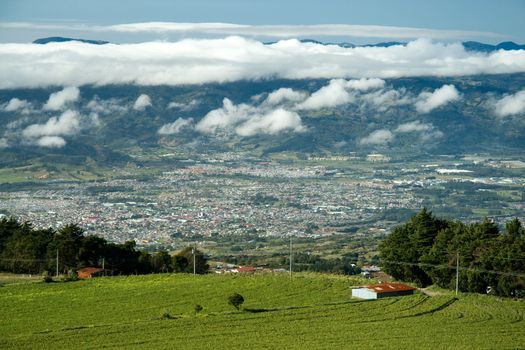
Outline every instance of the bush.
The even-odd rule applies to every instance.
[[[241,305],[244,303],[244,299],[243,296],[237,293],[232,293],[228,298],[228,303],[233,306],[238,310],[240,310]]]
[[[46,276],[43,276],[43,282],[46,283],[52,283],[53,281],[53,280],[52,276],[48,275],[44,275]]]
[[[165,310],[162,310],[160,315],[159,318],[161,320],[172,319],[174,318],[171,314],[170,310],[167,309],[163,309]]]
[[[203,308],[200,304],[196,304],[195,306],[194,304],[194,308],[195,314],[197,314],[203,310]]]

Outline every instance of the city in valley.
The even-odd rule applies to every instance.
[[[33,223],[37,227],[60,227],[69,223],[77,223],[89,234],[95,234],[116,242],[132,240],[144,248],[175,248],[195,239],[210,243],[224,238],[240,242],[246,237],[282,238],[291,236],[300,238],[319,239],[336,235],[350,239],[360,237],[372,242],[389,233],[391,229],[425,207],[439,215],[466,221],[480,220],[487,217],[501,224],[525,211],[525,163],[517,158],[500,158],[486,155],[436,156],[429,160],[397,160],[379,153],[299,157],[293,154],[281,154],[265,159],[234,153],[192,154],[190,158],[167,152],[151,155],[134,155],[141,166],[131,163],[126,168],[97,170],[98,179],[84,180],[88,169],[72,170],[68,173],[19,168],[10,170],[32,181],[30,187],[21,183],[3,186],[0,195],[0,213]],[[147,166],[154,161],[161,161],[161,165]]]

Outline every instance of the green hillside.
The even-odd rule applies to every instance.
[[[177,349],[318,348],[453,348],[521,348],[525,343],[524,302],[479,295],[459,295],[457,300],[453,294],[430,297],[419,294],[413,296],[370,301],[352,301],[350,286],[365,282],[341,276],[298,274],[291,279],[286,275],[269,274],[244,276],[166,274],[156,275],[104,278],[68,283],[40,283],[9,285],[0,288],[0,349],[155,348]],[[227,297],[235,291],[245,296],[244,312],[237,311],[227,303]],[[197,315],[194,311],[194,304],[200,304],[204,309]],[[160,318],[167,309],[172,318]]]

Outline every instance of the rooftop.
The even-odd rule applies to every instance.
[[[387,282],[389,283],[385,283],[370,285],[366,286],[367,289],[374,291],[379,294],[384,293],[389,293],[393,292],[406,291],[415,290],[417,289],[413,287],[402,283],[394,282]]]

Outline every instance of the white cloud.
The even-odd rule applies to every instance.
[[[257,134],[276,134],[283,131],[301,132],[305,130],[300,117],[297,113],[285,110],[284,108],[273,109],[264,104],[257,106],[245,104],[234,105],[228,98],[223,99],[223,107],[211,111],[201,120],[196,124],[195,129],[200,132],[208,134],[228,134],[235,133],[241,136],[251,136]]]
[[[182,129],[182,128],[191,126],[193,122],[193,118],[183,119],[185,118],[178,118],[175,122],[166,124],[159,128],[158,133],[158,134],[163,135],[169,135],[179,133]]]
[[[89,110],[95,113],[101,114],[123,113],[128,111],[129,107],[119,100],[120,99],[113,98],[105,100],[100,99],[98,96],[95,96],[86,106]]]
[[[52,117],[44,124],[34,124],[27,127],[23,130],[22,134],[25,138],[32,139],[44,136],[72,135],[76,133],[80,130],[80,121],[78,112],[70,110],[67,110],[58,117]]]
[[[366,137],[361,139],[359,143],[363,145],[384,145],[394,140],[395,137],[400,137],[400,134],[411,133],[416,133],[420,141],[427,142],[438,139],[444,136],[442,132],[438,130],[430,123],[423,123],[419,121],[410,122],[401,124],[392,131],[384,129],[375,130]]]
[[[426,123],[422,123],[419,121],[415,121],[407,123],[401,124],[393,131],[399,133],[419,132],[431,130],[433,128],[432,124]]]
[[[246,104],[234,105],[231,100],[224,98],[223,103],[223,107],[218,109],[213,110],[207,113],[205,117],[198,122],[195,129],[200,132],[212,134],[222,130],[229,129],[230,126],[238,124],[248,119],[250,115],[256,114],[257,110],[255,107]]]
[[[288,111],[284,109],[280,108],[261,115],[255,115],[237,127],[235,130],[238,135],[245,136],[252,136],[256,134],[276,134],[282,132],[280,131],[289,130],[295,132],[302,132],[306,130],[302,123],[300,116],[295,112]]]
[[[431,111],[448,103],[459,99],[460,95],[454,85],[443,85],[442,87],[435,90],[432,93],[428,92],[423,92],[419,94],[418,99],[415,106],[417,110],[421,113],[428,113]]]
[[[54,148],[60,148],[66,145],[66,142],[62,137],[58,136],[45,136],[36,140],[35,144],[41,147]]]
[[[379,112],[383,112],[389,109],[389,108],[399,106],[411,104],[413,103],[413,98],[408,95],[404,89],[396,90],[392,89],[388,90],[381,89],[376,91],[360,95],[359,98],[361,102],[374,108]]]
[[[302,101],[307,98],[307,94],[304,92],[296,91],[290,88],[281,88],[274,91],[269,94],[268,95],[265,102],[271,105],[277,105],[287,101],[296,102]]]
[[[44,106],[44,110],[48,110],[55,111],[62,110],[68,103],[78,101],[80,94],[79,88],[72,86],[66,87],[62,90],[51,94],[47,102]]]
[[[496,114],[501,117],[524,113],[525,111],[525,89],[514,94],[506,96],[496,102],[494,106]]]
[[[3,106],[3,110],[7,112],[11,112],[15,111],[22,110],[22,112],[26,111],[26,112],[30,110],[31,106],[31,102],[30,104],[27,100],[21,100],[17,98],[12,98],[8,103]]]
[[[0,138],[0,149],[7,148],[9,145],[8,140],[5,138]]]
[[[335,107],[339,105],[350,103],[354,101],[356,97],[356,93],[351,93],[352,90],[361,91],[361,92],[369,90],[382,88],[385,84],[384,80],[376,78],[362,78],[358,80],[354,80],[334,79],[330,81],[329,85],[323,87],[315,92],[303,102],[298,104],[296,108],[300,110],[312,109],[315,110],[328,107]]]
[[[174,108],[183,111],[188,111],[192,110],[200,104],[200,101],[196,99],[192,99],[191,101],[187,103],[175,102],[170,102],[168,105],[168,109]]]
[[[385,84],[385,81],[381,79],[375,78],[362,78],[358,80],[350,80],[346,82],[346,87],[352,89],[363,91],[374,89],[376,89],[383,88]]]
[[[149,96],[145,94],[141,94],[136,100],[134,104],[133,109],[140,111],[147,109],[145,108],[152,105],[151,100]]]
[[[306,110],[311,109],[315,110],[323,108],[332,107],[352,102],[354,98],[346,89],[347,81],[343,79],[332,79],[328,85],[321,88],[315,92],[303,102],[297,105],[296,108],[302,110]]]
[[[62,24],[52,23],[48,24],[21,22],[0,22],[0,28],[25,30],[23,29],[62,31],[71,30],[81,32],[112,32],[135,33],[155,33],[163,35],[171,33],[187,36],[192,34],[237,35],[284,38],[297,37],[320,37],[324,36],[349,37],[387,38],[400,39],[411,39],[424,37],[434,39],[470,39],[474,37],[495,38],[502,38],[500,34],[488,32],[455,30],[445,30],[424,28],[368,25],[336,24],[296,25],[253,25],[226,23],[188,23],[166,22],[151,22],[120,24],[107,26],[79,24],[80,23]]]
[[[76,42],[53,43],[44,45],[30,44],[0,44],[0,88],[39,87],[57,85],[70,85],[79,86],[88,84],[101,85],[115,84],[168,85],[218,83],[266,78],[305,79],[314,78],[333,79],[350,77],[359,78],[388,78],[422,76],[460,76],[480,74],[499,74],[525,72],[525,50],[506,51],[502,50],[488,54],[466,51],[460,43],[450,44],[436,43],[423,39],[413,41],[404,46],[347,48],[310,43],[302,43],[297,40],[283,40],[270,45],[265,45],[258,41],[237,37],[229,37],[221,39],[187,39],[176,42],[149,42],[134,44],[121,44],[93,45]]]
[[[368,137],[363,138],[360,140],[360,144],[365,145],[383,145],[389,143],[394,138],[394,134],[389,130],[385,129],[380,129],[374,131],[367,136]]]

